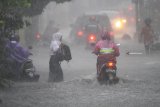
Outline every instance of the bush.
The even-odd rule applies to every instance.
[[[11,87],[11,86],[13,82],[7,79],[3,78],[0,77],[0,88],[2,88]]]

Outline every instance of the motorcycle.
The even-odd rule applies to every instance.
[[[103,83],[101,82],[106,81],[110,84],[114,83],[118,83],[119,79],[116,75],[117,71],[116,60],[113,58],[112,60],[111,56],[112,57],[112,53],[110,57],[107,58],[103,58],[102,56],[103,60],[104,61],[100,62],[102,63],[97,65],[98,77],[97,78],[98,82]],[[117,44],[117,46],[120,46],[120,44]]]
[[[88,44],[93,45],[95,45],[97,41],[97,38],[95,34],[92,33],[88,35]]]
[[[27,59],[21,64],[20,68],[17,69],[16,66],[18,64],[9,58],[5,57],[3,61],[0,64],[0,70],[5,71],[1,73],[4,75],[2,76],[4,76],[8,79],[10,79],[14,81],[38,81],[40,76],[39,74],[36,74],[36,70],[34,65],[33,64],[32,60],[28,58],[29,59]]]
[[[32,60],[30,59],[28,59],[22,63],[20,70],[20,80],[29,81],[38,81],[40,76],[39,74],[36,74],[36,69],[34,65],[33,64]]]
[[[91,33],[87,34],[86,44],[86,48],[89,49],[93,49],[94,48],[96,44],[99,39],[99,38],[98,34],[94,33]]]
[[[119,81],[118,77],[116,75],[117,70],[116,63],[115,61],[110,60],[108,61],[107,61],[101,66],[99,70],[100,70],[99,75],[97,78],[97,79],[99,82],[108,81],[109,84],[116,83]]]
[[[85,35],[86,39],[86,47],[89,48],[93,48],[98,40],[100,39],[100,35],[99,37],[100,32],[99,27],[98,29],[97,25],[87,25],[85,29],[85,33],[86,37]]]
[[[30,81],[30,82],[34,81],[38,81],[40,77],[40,75],[36,73],[36,69],[34,65],[33,66],[33,62],[32,59],[28,58],[32,55],[33,55],[30,51],[29,53],[26,57],[24,61],[21,63],[19,67],[21,68],[15,70],[19,70],[17,71],[19,72],[13,71],[18,74],[15,74],[15,79],[13,80],[20,81],[18,80],[23,81]],[[30,46],[29,45],[28,50],[31,50],[32,48],[32,46]]]

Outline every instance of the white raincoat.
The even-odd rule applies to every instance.
[[[52,40],[50,46],[50,54],[52,55],[56,54],[55,53],[59,48],[61,44],[62,34],[58,32],[54,34],[53,33]]]

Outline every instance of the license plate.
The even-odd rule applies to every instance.
[[[106,72],[109,73],[107,72],[115,73],[115,70],[107,69]]]

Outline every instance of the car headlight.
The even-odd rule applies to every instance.
[[[115,23],[115,27],[118,28],[122,28],[122,24],[121,21],[116,21]]]

